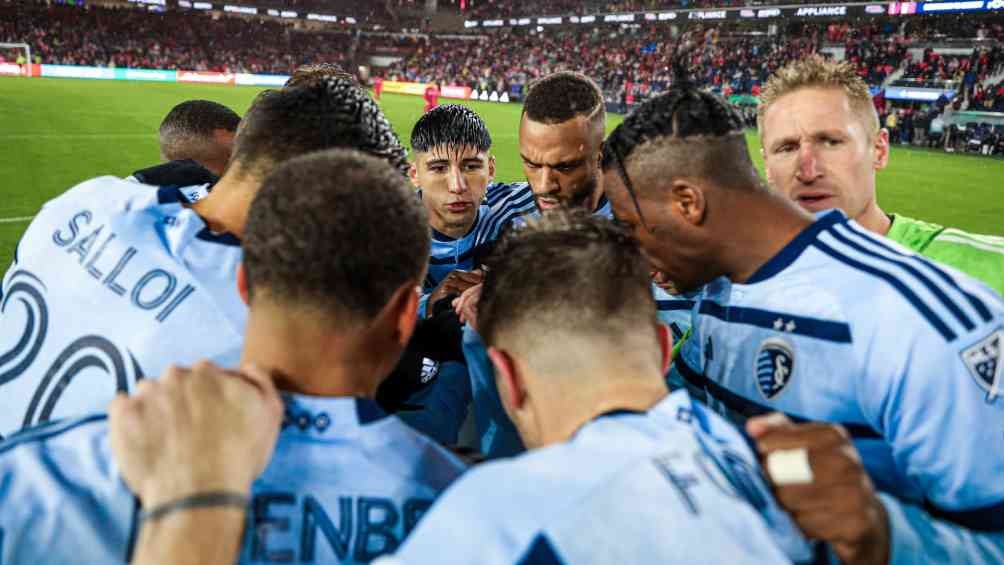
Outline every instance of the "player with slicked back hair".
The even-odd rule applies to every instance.
[[[827,540],[845,563],[907,562],[917,556],[980,563],[999,562],[1004,556],[1004,487],[997,478],[1004,472],[1004,451],[986,449],[1004,423],[1000,372],[987,369],[1000,366],[1004,303],[993,291],[975,279],[907,253],[833,210],[814,217],[760,183],[750,160],[739,115],[723,99],[697,89],[678,63],[673,89],[642,104],[609,136],[604,148],[604,185],[618,220],[630,228],[654,263],[684,289],[704,288],[693,307],[693,332],[673,366],[680,376],[739,421],[778,410],[794,421],[827,422],[796,425],[774,419],[749,421],[749,429],[764,454],[783,451],[797,461],[794,475],[777,475],[811,485],[776,483],[780,499],[809,537]],[[951,445],[955,456],[945,457],[945,445]],[[927,535],[935,527],[945,536]]]
[[[384,160],[403,175],[407,170],[406,152],[375,102],[350,81],[336,78],[259,95],[239,125],[232,162],[210,193],[204,185],[152,187],[108,176],[86,181],[45,205],[30,225],[18,247],[16,261],[3,280],[2,296],[16,301],[0,311],[0,392],[6,408],[0,416],[0,435],[59,418],[104,410],[115,391],[131,391],[143,376],[159,375],[169,363],[192,363],[205,356],[227,366],[235,364],[243,339],[247,310],[234,290],[236,270],[242,256],[240,247],[249,208],[265,177],[286,160],[313,151],[332,148],[354,148]],[[78,364],[75,356],[102,361]]]
[[[494,183],[495,159],[491,152],[492,139],[485,123],[474,110],[460,105],[443,105],[426,112],[413,127],[411,136],[412,158],[409,175],[428,213],[432,240],[429,271],[423,283],[419,310],[422,321],[402,360],[402,368],[420,367],[419,371],[395,371],[381,389],[379,400],[390,409],[399,406],[411,407],[400,416],[418,429],[447,444],[455,444],[471,398],[471,381],[461,353],[461,325],[451,306],[451,300],[481,281],[480,266],[488,251],[505,228],[521,215],[535,209],[533,195],[526,183]]]
[[[1004,293],[1004,239],[973,234],[895,214],[886,214],[878,204],[876,192],[876,173],[885,168],[890,157],[889,133],[881,128],[868,86],[851,64],[813,56],[787,64],[770,77],[762,92],[758,115],[758,123],[768,179],[774,188],[811,212],[837,207],[872,232],[883,235],[920,254],[958,269],[986,282],[999,293]]]
[[[232,110],[221,104],[206,100],[190,100],[176,105],[165,117],[158,130],[161,158],[166,161],[193,160],[218,176],[222,174],[231,156],[234,137],[241,117]]]
[[[492,183],[495,171],[495,158],[491,153],[492,139],[485,123],[474,110],[460,105],[443,105],[425,113],[415,124],[411,137],[413,160],[408,173],[413,183],[418,188],[429,215],[433,236],[433,246],[429,273],[423,286],[422,314],[431,315],[433,305],[446,296],[457,295],[481,280],[478,274],[469,272],[480,266],[486,250],[515,218],[534,209],[532,193],[526,183]]]
[[[461,461],[377,407],[373,397],[410,337],[416,318],[418,284],[424,275],[430,240],[426,214],[404,177],[385,160],[342,149],[312,153],[287,160],[268,176],[251,204],[243,244],[245,251],[233,289],[249,303],[249,318],[239,366],[252,367],[283,394],[260,418],[284,414],[277,447],[260,476],[248,472],[243,487],[250,489],[249,518],[244,524],[244,537],[239,564],[276,560],[303,562],[367,563],[398,546],[441,492],[465,469]],[[41,427],[7,439],[0,448],[0,531],[14,533],[0,549],[2,563],[102,563],[131,561],[130,549],[137,522],[137,494],[141,499],[144,521],[158,521],[156,508],[191,493],[174,490],[194,488],[183,480],[155,493],[146,490],[149,475],[138,481],[123,481],[122,464],[110,455],[111,439],[104,416],[90,416]],[[153,389],[173,383],[204,384],[215,367],[203,362],[191,369],[171,367],[158,382],[147,382],[136,394],[140,401]],[[230,445],[199,456],[216,468],[246,468],[241,451]],[[271,527],[281,508],[290,511],[281,527]],[[147,404],[143,414],[157,413],[157,404]],[[120,396],[111,409],[130,403]],[[229,380],[239,378],[232,372],[223,372]]]

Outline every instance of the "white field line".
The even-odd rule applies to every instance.
[[[34,218],[34,216],[23,216],[19,217],[0,218],[0,224],[15,223],[22,223],[27,222]]]

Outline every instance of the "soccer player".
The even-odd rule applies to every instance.
[[[222,175],[231,157],[235,134],[240,120],[240,116],[222,104],[206,100],[190,100],[176,105],[163,120],[158,130],[160,151],[162,160],[167,161],[192,160],[201,165],[217,176]]]
[[[693,332],[673,367],[738,420],[776,410],[796,421],[811,420],[842,424],[853,439],[873,483],[884,493],[877,497],[849,465],[841,481],[803,488],[802,498],[824,490],[845,504],[794,515],[808,534],[834,542],[840,557],[867,555],[863,562],[906,562],[914,558],[973,563],[1004,560],[1004,450],[990,448],[1000,444],[1004,420],[1002,387],[1004,304],[996,293],[971,277],[906,252],[834,210],[814,218],[790,200],[762,186],[748,154],[742,119],[724,100],[701,91],[682,78],[674,81],[674,89],[639,106],[607,139],[604,149],[604,185],[618,220],[629,226],[653,262],[684,290],[705,287],[694,307]],[[805,448],[811,468],[827,468],[828,446],[843,448],[832,434],[824,445]]]
[[[426,88],[423,95],[423,99],[425,100],[424,112],[427,112],[435,108],[438,104],[438,100],[440,93],[438,87],[435,83],[431,83]]]
[[[762,478],[755,454],[738,431],[680,390],[668,395],[663,377],[671,340],[667,328],[657,323],[646,260],[634,240],[610,221],[575,209],[532,220],[524,230],[502,243],[486,275],[480,318],[506,406],[531,451],[519,457],[481,465],[467,472],[440,498],[395,555],[380,563],[577,563],[786,563],[806,561],[812,554],[789,517],[780,510]],[[146,440],[116,443],[117,454],[136,481],[173,479],[143,463]],[[246,474],[233,464],[234,478],[217,470],[215,482],[246,493]],[[130,425],[134,420],[122,418],[111,423],[122,438],[130,438],[129,429],[143,429],[137,435],[156,438],[160,430]],[[140,550],[144,556],[157,549],[157,522],[145,524]],[[171,394],[174,382],[154,394],[181,403],[199,403],[201,396]],[[121,403],[121,414],[144,414],[143,397]],[[247,404],[260,407],[262,395],[243,384]],[[193,411],[165,409],[170,422]],[[566,300],[570,282],[581,300]],[[187,437],[204,433],[187,427],[181,431]],[[181,497],[199,492],[191,487],[176,494]],[[186,519],[184,510],[164,519]],[[255,468],[245,453],[244,468]],[[213,444],[200,443],[207,451],[216,451]],[[177,433],[164,440],[179,444]],[[187,467],[184,460],[174,460],[173,466]],[[150,398],[152,406],[170,404]],[[242,433],[235,441],[247,445]],[[239,534],[231,525],[231,540]],[[240,514],[231,512],[232,525]]]
[[[520,154],[526,178],[534,194],[538,213],[560,208],[582,208],[604,217],[611,217],[610,205],[604,194],[600,165],[606,116],[602,92],[595,82],[581,73],[564,71],[547,75],[531,84],[524,104],[519,131]],[[513,455],[524,450],[517,431],[504,412],[494,384],[492,367],[476,329],[477,304],[480,288],[476,286],[464,292],[455,308],[471,326],[464,329],[464,352],[471,375],[476,419],[481,452],[491,458]],[[689,327],[689,302],[670,295],[657,287],[653,287],[661,320],[672,327],[676,336],[680,338]],[[522,218],[513,223],[518,226]]]
[[[290,159],[266,179],[251,207],[243,243],[245,250],[236,285],[251,307],[241,362],[268,374],[282,394],[282,407],[272,406],[261,414],[266,419],[281,409],[283,416],[276,451],[260,476],[249,476],[250,502],[233,493],[217,492],[202,498],[251,506],[239,562],[258,563],[265,561],[365,563],[396,548],[443,489],[465,469],[461,461],[378,408],[371,397],[400,354],[415,325],[418,295],[415,289],[423,277],[429,245],[427,218],[404,177],[384,160],[338,149]],[[148,495],[145,476],[125,483],[112,454],[105,416],[92,416],[35,428],[9,438],[0,447],[0,538],[0,562],[45,564],[129,562],[129,543],[140,522],[153,521],[177,493],[162,488],[144,498],[138,509],[133,490]],[[238,446],[228,444],[200,454],[197,468],[246,466]],[[213,366],[202,362],[192,370],[170,367],[162,378],[200,390]],[[122,417],[159,414],[154,402]],[[139,386],[139,398],[163,385],[156,380]],[[162,426],[167,420],[155,417],[142,425]],[[127,438],[139,429],[137,424],[124,432]]]
[[[267,91],[258,97],[241,124],[231,165],[210,193],[202,186],[156,188],[108,176],[86,181],[44,205],[17,246],[14,264],[4,277],[0,307],[0,396],[5,410],[0,411],[0,435],[57,418],[103,410],[116,391],[130,391],[142,377],[160,375],[169,363],[192,363],[205,356],[228,367],[236,362],[243,340],[247,311],[234,289],[248,207],[265,176],[283,161],[310,151],[335,147],[354,147],[384,158],[406,172],[406,153],[374,101],[350,81],[331,79],[300,88]]]
[[[896,214],[887,214],[879,206],[876,196],[876,172],[885,168],[889,159],[889,134],[880,124],[868,87],[851,65],[815,56],[791,63],[774,74],[764,88],[759,109],[759,128],[768,179],[777,190],[812,213],[836,207],[868,230],[893,240],[909,249],[936,261],[953,267],[984,281],[999,293],[1004,294],[1004,238],[973,234]]]
[[[430,219],[433,240],[428,274],[424,282],[420,313],[424,318],[432,314],[432,306],[444,298],[461,293],[480,281],[480,274],[476,271],[489,248],[512,221],[535,208],[533,194],[526,183],[492,183],[495,172],[495,158],[491,153],[492,140],[486,124],[476,112],[464,106],[451,104],[437,107],[424,114],[413,127],[411,137],[413,159],[409,169],[410,179],[419,192]]]
[[[402,371],[394,371],[381,389],[379,399],[387,407],[393,406],[392,396],[403,396],[399,404],[412,408],[398,414],[421,431],[447,444],[454,444],[466,414],[471,394],[471,382],[462,360],[460,323],[450,306],[450,300],[481,281],[480,265],[500,234],[515,218],[534,209],[533,195],[526,183],[493,183],[496,159],[491,153],[492,140],[484,122],[475,111],[461,105],[443,105],[424,113],[412,129],[411,145],[414,156],[408,173],[420,196],[429,216],[432,238],[429,269],[422,286],[422,294],[419,304],[420,327],[416,331],[416,343],[411,344],[402,359]],[[418,364],[422,371],[407,370]]]

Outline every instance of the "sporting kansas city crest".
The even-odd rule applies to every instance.
[[[1004,329],[998,329],[982,340],[962,352],[962,358],[969,371],[979,386],[987,392],[987,401],[992,403],[1001,392],[1004,385],[1002,375],[1004,363],[1002,356],[1004,352]]]
[[[794,352],[792,346],[784,340],[779,338],[769,338],[762,343],[757,354],[755,362],[755,371],[758,387],[760,391],[766,399],[771,400],[781,393],[790,381],[794,370]]]

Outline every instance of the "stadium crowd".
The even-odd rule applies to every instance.
[[[890,26],[784,26],[776,36],[747,36],[728,28],[696,27],[672,42],[653,29],[502,31],[474,41],[431,37],[385,77],[512,91],[524,104],[503,135],[516,135],[525,182],[496,182],[492,132],[473,108],[429,103],[411,128],[410,155],[370,92],[334,63],[354,63],[362,38],[236,19],[110,9],[1,4],[0,36],[31,41],[43,62],[217,70],[294,71],[285,86],[259,94],[243,117],[214,101],[185,101],[168,113],[157,131],[164,163],[136,163],[132,176],[88,179],[45,204],[27,226],[0,291],[0,560],[3,564],[257,562],[445,563],[687,563],[901,565],[931,561],[994,565],[1004,561],[1004,450],[998,449],[1004,417],[1004,242],[885,210],[876,195],[892,142],[909,140],[916,114],[875,99],[870,88],[899,72],[908,80],[955,80],[961,95],[935,104],[942,114],[987,101],[1001,51],[979,48],[966,57],[910,59],[909,40]],[[766,180],[753,165],[745,131],[756,121]],[[627,115],[608,135],[607,107],[621,99]],[[847,50],[846,63],[818,56],[827,39]],[[756,95],[744,117],[726,97]]]

